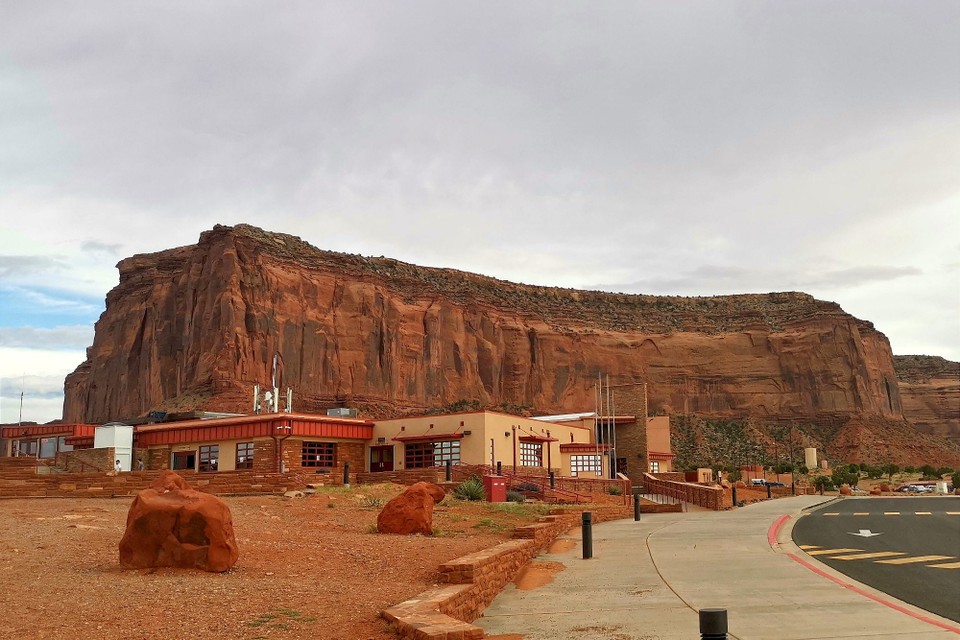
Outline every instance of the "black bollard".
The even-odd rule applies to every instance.
[[[736,485],[732,486],[732,506],[735,507],[737,506],[737,490]]]
[[[767,493],[767,497],[768,499],[772,498],[772,488],[771,486],[768,482],[766,485]]]
[[[555,472],[551,471],[549,473],[549,485],[551,489],[555,489]]]
[[[640,499],[640,495],[635,493],[633,497],[634,501],[634,517],[635,521],[641,521]]]
[[[583,559],[589,559],[593,557],[592,544],[592,512],[582,512],[582,529]]]
[[[445,478],[446,482],[452,482],[452,460],[445,460]]]
[[[345,462],[343,472],[343,485],[349,485],[349,462]]]
[[[497,473],[498,476],[502,476],[502,463],[501,461],[497,461],[496,465]]]
[[[727,609],[703,609],[699,610],[699,623],[701,640],[726,640],[728,628],[727,619]]]

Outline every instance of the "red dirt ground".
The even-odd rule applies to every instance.
[[[435,536],[392,536],[373,533],[380,504],[403,489],[393,485],[372,485],[351,489],[331,488],[298,500],[275,497],[228,497],[241,554],[235,568],[223,574],[174,569],[122,570],[118,564],[118,546],[130,501],[125,499],[0,499],[0,586],[5,610],[0,619],[0,637],[37,639],[88,638],[102,640],[139,638],[168,640],[180,638],[265,640],[270,639],[388,640],[396,637],[378,617],[379,611],[432,587],[440,563],[496,544],[509,537],[515,526],[533,521],[543,511],[532,505],[503,506],[447,500],[436,508],[434,519]]]

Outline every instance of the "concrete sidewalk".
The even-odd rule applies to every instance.
[[[920,616],[949,626],[945,629],[884,605],[817,574],[793,560],[787,553],[803,556],[790,540],[791,523],[807,508],[828,500],[819,496],[801,496],[762,502],[727,512],[644,514],[641,522],[622,520],[594,526],[594,559],[582,560],[579,530],[569,533],[577,546],[566,552],[542,555],[535,560],[557,562],[566,566],[550,583],[525,592],[510,584],[475,623],[489,635],[517,634],[525,640],[689,640],[699,638],[698,610],[706,607],[728,609],[729,637],[744,640],[789,640],[835,638],[888,640],[895,638],[942,640],[959,637],[960,625],[895,600],[820,565],[825,572]],[[767,532],[782,514],[792,516],[780,532],[779,543],[771,547]]]

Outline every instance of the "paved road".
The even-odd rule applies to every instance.
[[[960,497],[905,497],[888,499],[868,498],[845,499],[819,508],[797,522],[793,530],[793,541],[811,557],[856,580],[938,615],[960,622]]]

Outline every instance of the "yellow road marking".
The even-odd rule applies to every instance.
[[[935,568],[946,569],[960,569],[960,562],[954,562],[954,563],[927,565],[927,566]]]
[[[800,545],[799,548],[803,550],[818,549],[821,547],[814,545]]]
[[[852,514],[855,516],[868,516],[870,515],[869,512],[856,512]]]
[[[896,511],[898,512],[884,512],[884,515],[889,516],[901,515],[900,514],[900,512]]]
[[[855,560],[879,558],[907,555],[903,552],[875,552],[871,553],[861,553],[843,556],[838,556],[831,559],[837,560]]]
[[[839,514],[839,512],[831,512],[827,513],[824,513],[823,516],[838,516]]]
[[[915,512],[915,515],[932,515],[932,513],[930,512]]]
[[[953,558],[952,556],[929,555],[923,556],[881,560],[876,561],[877,563],[882,564],[898,565],[947,560]]]
[[[842,549],[829,549],[816,551],[812,551],[808,552],[808,555],[813,556],[835,554],[839,554],[855,552],[860,552],[863,550],[857,549],[840,548]]]

